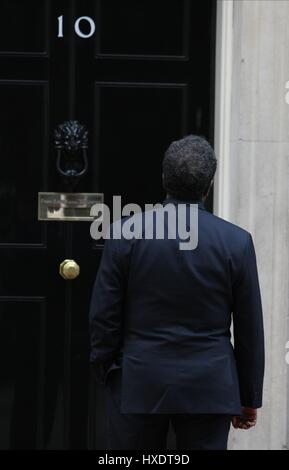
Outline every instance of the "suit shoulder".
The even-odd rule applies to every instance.
[[[251,233],[245,229],[216,215],[209,212],[205,212],[207,216],[211,222],[215,227],[215,228],[224,233],[226,233],[230,236],[233,236],[234,238],[238,237],[239,239],[243,239],[245,243],[246,242],[251,238]]]

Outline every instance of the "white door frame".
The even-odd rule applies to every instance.
[[[214,213],[217,215],[226,219],[229,217],[229,209],[230,193],[229,180],[230,146],[231,110],[232,69],[233,31],[233,0],[217,0],[216,50],[215,88],[215,129],[214,134],[215,150],[218,161],[218,167],[214,187]]]

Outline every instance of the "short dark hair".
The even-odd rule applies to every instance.
[[[163,186],[169,196],[182,200],[192,200],[199,201],[208,191],[216,170],[217,164],[216,156],[212,147],[206,139],[202,137],[194,135],[188,135],[180,140],[172,142],[165,154],[163,161]]]

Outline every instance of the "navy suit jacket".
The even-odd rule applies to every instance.
[[[91,361],[94,365],[99,382],[105,383],[111,371],[116,368],[122,368],[121,393],[121,413],[210,413],[239,414],[242,406],[261,408],[264,367],[264,337],[261,300],[254,247],[251,235],[241,228],[211,214],[198,202],[198,245],[196,249],[181,251],[179,247],[179,239],[168,239],[168,224],[165,225],[165,240],[135,238],[128,240],[123,238],[106,240],[101,262],[93,290],[90,312]],[[163,202],[164,207],[171,202],[177,208],[181,201],[170,198]],[[232,346],[230,329],[232,321],[234,334]],[[121,226],[123,220],[116,223]],[[137,216],[144,218],[144,213]]]

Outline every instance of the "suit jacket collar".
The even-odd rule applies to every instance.
[[[168,203],[175,204],[198,204],[198,208],[202,210],[206,210],[206,209],[203,202],[199,200],[198,201],[194,200],[186,201],[181,200],[171,197],[169,197],[165,199],[162,204],[165,205],[170,204]]]

